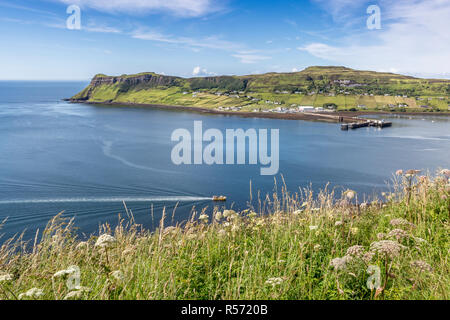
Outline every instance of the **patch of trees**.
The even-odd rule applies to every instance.
[[[199,78],[191,80],[190,84],[191,90],[208,89],[221,89],[227,91],[244,91],[247,86],[248,80],[242,80],[237,78],[231,77],[216,77],[212,78]]]

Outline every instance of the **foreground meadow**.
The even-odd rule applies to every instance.
[[[126,210],[127,216],[113,231],[107,224],[101,227],[97,236],[93,236],[87,241],[78,240],[71,221],[58,216],[51,220],[43,233],[37,234],[34,241],[24,242],[20,236],[9,240],[2,239],[0,251],[0,299],[304,299],[449,299],[450,291],[449,248],[450,170],[442,170],[434,176],[422,176],[415,170],[404,171],[398,170],[390,193],[383,194],[384,199],[363,202],[354,191],[348,190],[337,196],[333,191],[324,190],[315,196],[308,188],[291,195],[285,188],[265,199],[253,201],[258,203],[257,207],[240,212],[215,208],[213,212],[194,212],[191,219],[182,225],[165,227],[165,220],[170,220],[170,214],[162,219],[157,231],[149,232],[134,223],[132,213]]]

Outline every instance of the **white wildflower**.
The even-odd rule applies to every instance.
[[[355,245],[350,247],[347,249],[346,255],[351,256],[360,257],[364,254],[365,250],[363,246],[359,245]]]
[[[345,270],[350,262],[352,261],[352,257],[347,255],[341,258],[340,257],[332,259],[330,262],[330,265],[336,270]]]
[[[74,266],[71,266],[67,269],[61,270],[57,272],[53,275],[54,278],[61,277],[65,277],[70,274],[75,273],[78,271],[78,267]]]
[[[17,297],[20,299],[24,298],[25,297],[34,298],[38,298],[44,295],[44,293],[42,289],[37,288],[33,288],[24,293],[22,293]]]
[[[269,278],[265,283],[273,286],[274,288],[277,284],[278,285],[282,284],[283,280],[282,278],[276,277],[274,278]]]
[[[344,224],[344,222],[342,221],[336,221],[335,224],[335,226],[340,226]]]
[[[404,239],[405,238],[409,238],[409,234],[403,230],[401,229],[394,229],[390,231],[387,236],[389,237],[396,238],[398,240]]]
[[[344,194],[347,199],[350,200],[354,199],[356,195],[356,192],[352,190],[348,189],[350,190],[345,191]]]
[[[399,175],[403,175],[403,170],[400,169],[396,171],[396,175],[401,176]]]
[[[97,240],[95,244],[95,247],[107,248],[111,246],[115,243],[116,239],[112,236],[107,234],[102,234]]]
[[[384,233],[378,233],[377,235],[377,239],[380,240],[382,240],[386,238],[388,236]]]
[[[448,178],[450,178],[450,169],[444,169],[440,171],[440,174],[446,176]]]
[[[395,241],[387,240],[380,240],[382,241],[374,242],[370,245],[371,251],[381,254],[383,254],[387,256],[392,258],[393,257],[398,256],[402,249],[405,249],[406,247],[402,245]]]
[[[204,214],[203,214],[199,216],[199,220],[204,221],[202,222],[207,222],[209,218],[208,215]]]
[[[76,247],[74,248],[77,250],[81,250],[86,248],[90,246],[89,245],[88,242],[83,241],[79,243],[78,243]]]
[[[122,272],[123,271],[118,270],[111,272],[111,276],[118,281],[122,281],[124,280],[124,276]]]
[[[414,227],[416,226],[412,223],[402,218],[395,218],[390,221],[390,224],[393,226],[409,226]]]
[[[429,264],[425,262],[420,260],[416,260],[416,261],[411,262],[411,267],[415,268],[422,272],[432,272],[433,269],[432,268]]]
[[[216,212],[215,216],[215,220],[220,221],[221,220],[223,216],[221,212]]]
[[[309,228],[311,231],[319,229],[318,228],[318,226],[316,225],[310,225]]]
[[[13,280],[13,275],[11,274],[0,274],[0,282],[4,282]]]

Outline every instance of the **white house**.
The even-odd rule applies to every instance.
[[[315,111],[315,108],[312,106],[299,106],[298,109],[300,112],[311,112]]]

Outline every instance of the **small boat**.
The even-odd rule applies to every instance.
[[[222,195],[221,196],[217,196],[215,194],[212,198],[213,201],[226,201],[227,199],[227,197]]]

